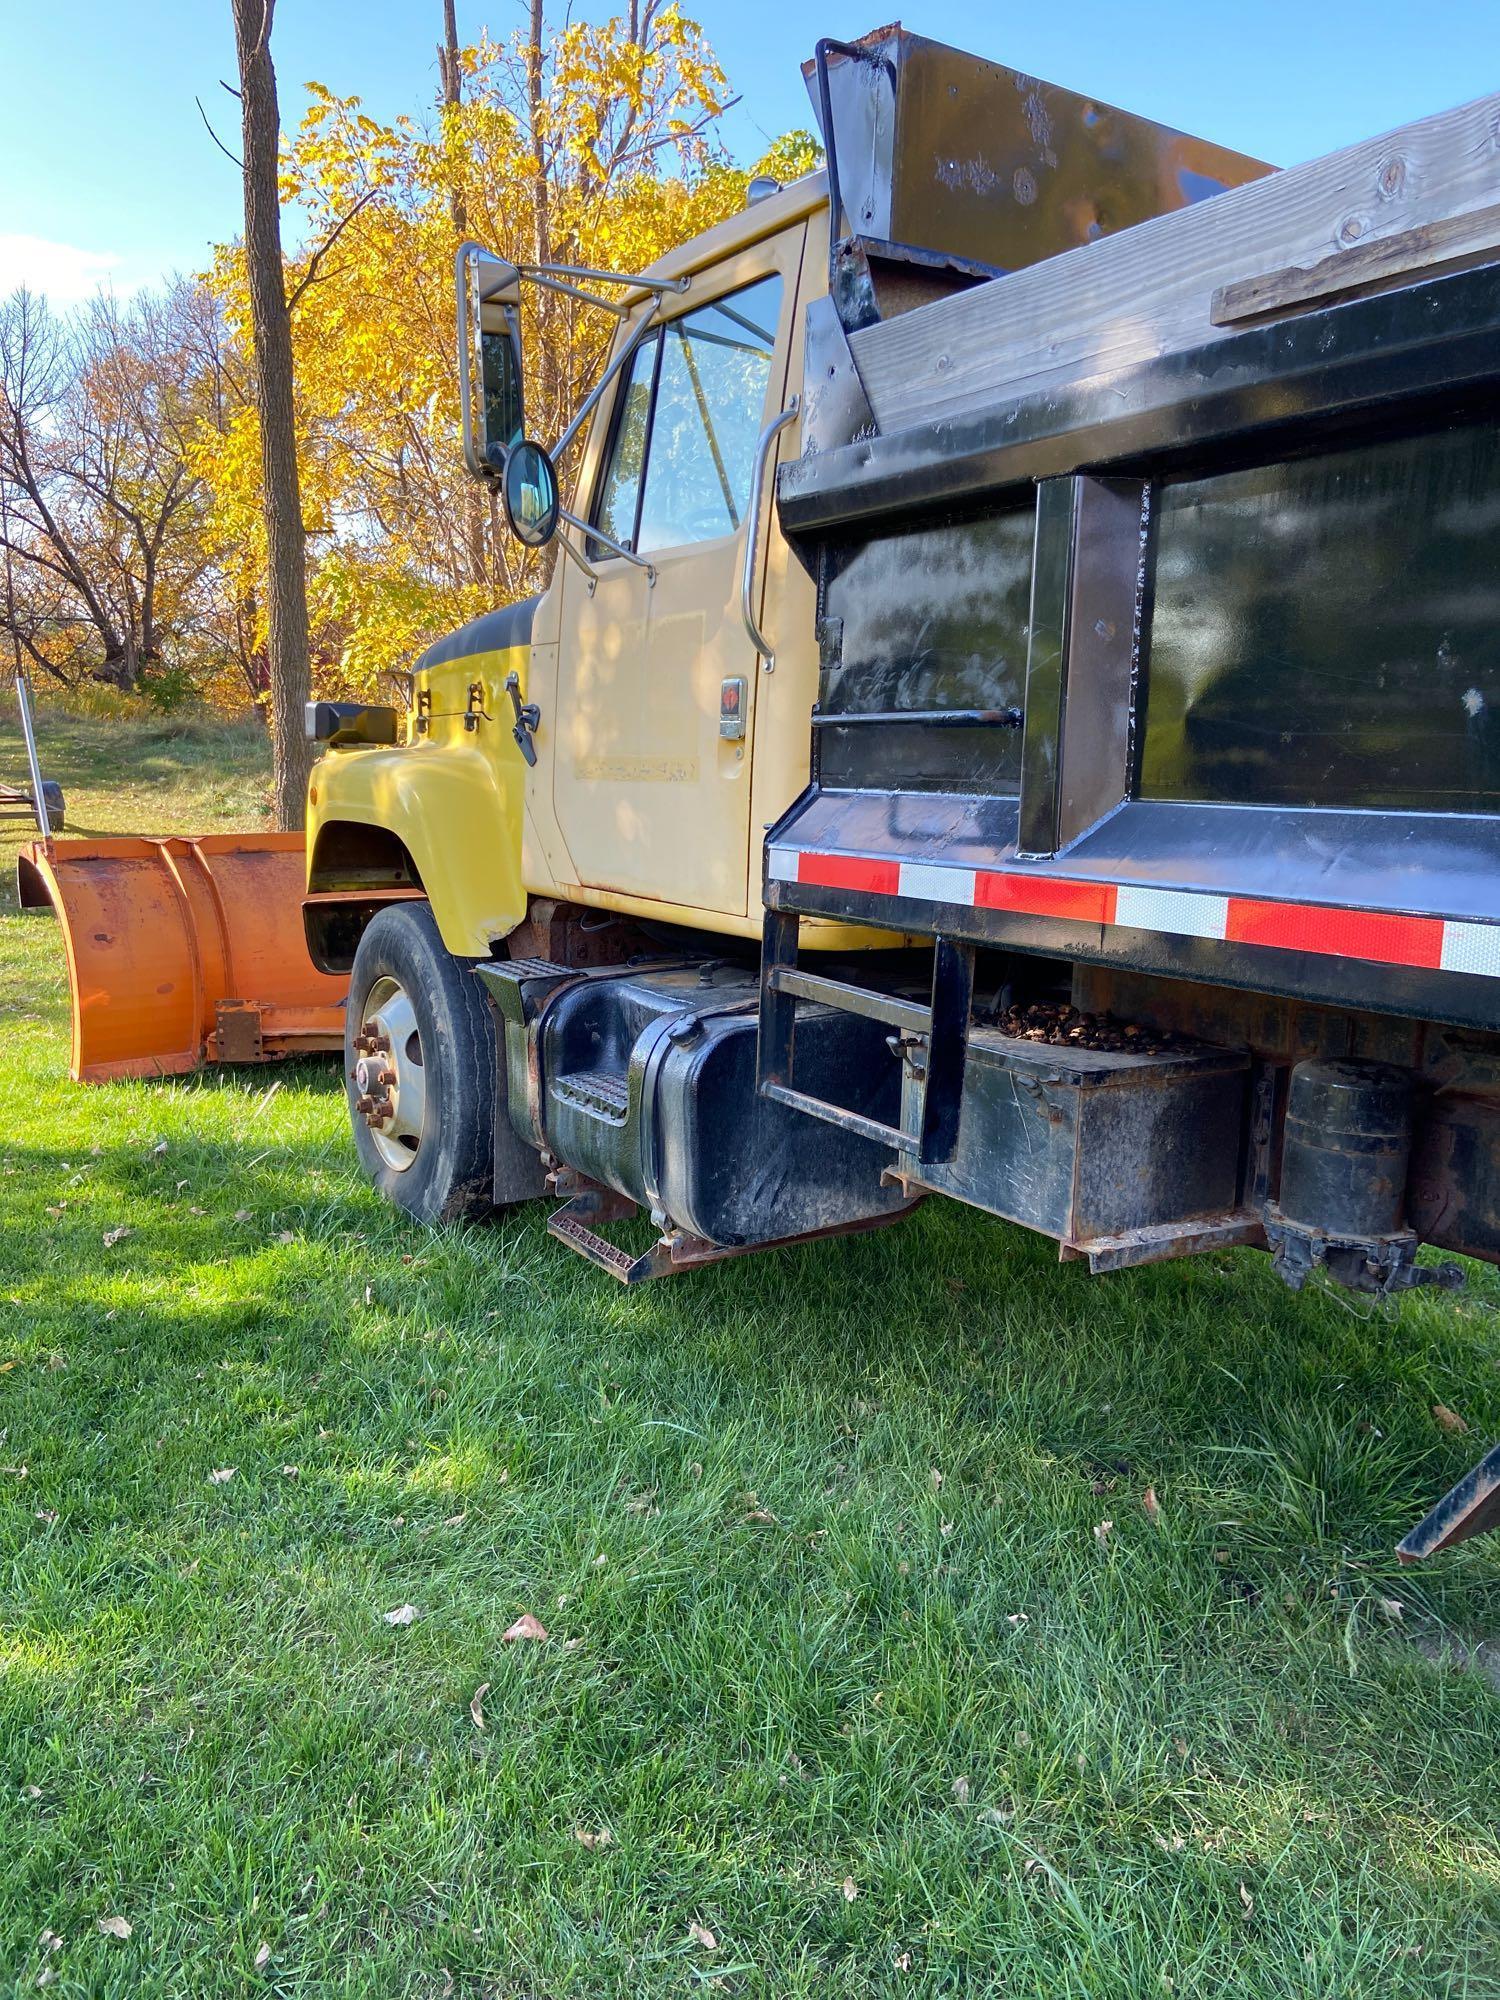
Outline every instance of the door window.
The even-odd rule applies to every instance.
[[[657,336],[651,335],[639,346],[627,368],[619,399],[610,456],[594,517],[595,524],[618,543],[634,547],[641,478],[645,463],[647,424],[656,360]],[[609,553],[602,543],[594,543],[590,551],[595,560]]]
[[[643,554],[736,533],[743,518],[763,416],[782,298],[782,277],[775,273],[720,300],[668,322],[638,350],[618,404],[618,416],[594,517],[596,525]]]

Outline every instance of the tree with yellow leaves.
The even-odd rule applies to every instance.
[[[631,272],[743,205],[747,178],[712,142],[712,126],[727,103],[727,83],[699,27],[675,5],[649,0],[608,21],[547,29],[539,0],[532,0],[527,26],[512,39],[444,52],[442,101],[432,121],[375,122],[355,99],[312,85],[308,113],[283,154],[282,198],[308,218],[310,249],[289,264],[298,443],[315,670],[336,668],[340,685],[370,686],[444,629],[539,586],[548,557],[526,553],[501,533],[492,502],[465,478],[460,462],[451,268],[464,232],[516,263],[566,262]],[[541,437],[557,437],[600,369],[614,321],[572,297],[527,297],[526,350],[530,427]],[[217,430],[204,433],[198,466],[211,491],[212,534],[235,554],[225,585],[241,606],[261,601],[260,449],[254,400],[246,396]],[[245,348],[249,306],[238,246],[219,251],[211,278],[233,338]],[[815,165],[816,145],[807,134],[791,134],[754,168],[786,179]]]

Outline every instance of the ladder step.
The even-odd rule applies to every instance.
[[[639,1260],[629,1251],[611,1243],[576,1215],[570,1215],[565,1208],[551,1214],[547,1221],[548,1232],[590,1262],[622,1282],[629,1283]]]
[[[895,1151],[914,1151],[915,1141],[898,1129],[782,1084],[767,1082],[760,1085],[761,1096]]]
[[[551,1087],[554,1093],[564,1099],[603,1116],[615,1123],[623,1123],[628,1113],[628,1072],[602,1070],[563,1074],[552,1079]]]
[[[504,976],[517,980],[544,977],[567,976],[569,968],[540,958],[521,958],[497,962],[495,969]]]

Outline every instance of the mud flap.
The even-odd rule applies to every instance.
[[[52,908],[63,928],[72,1006],[72,1077],[83,1083],[186,1073],[208,1061],[253,1062],[342,1047],[346,978],[316,971],[307,954],[302,917],[306,842],[300,832],[33,842],[18,856],[18,892],[22,908]]]

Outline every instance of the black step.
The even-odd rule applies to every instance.
[[[628,1072],[624,1070],[599,1070],[565,1074],[551,1079],[550,1088],[556,1096],[617,1124],[624,1124],[628,1113]]]

